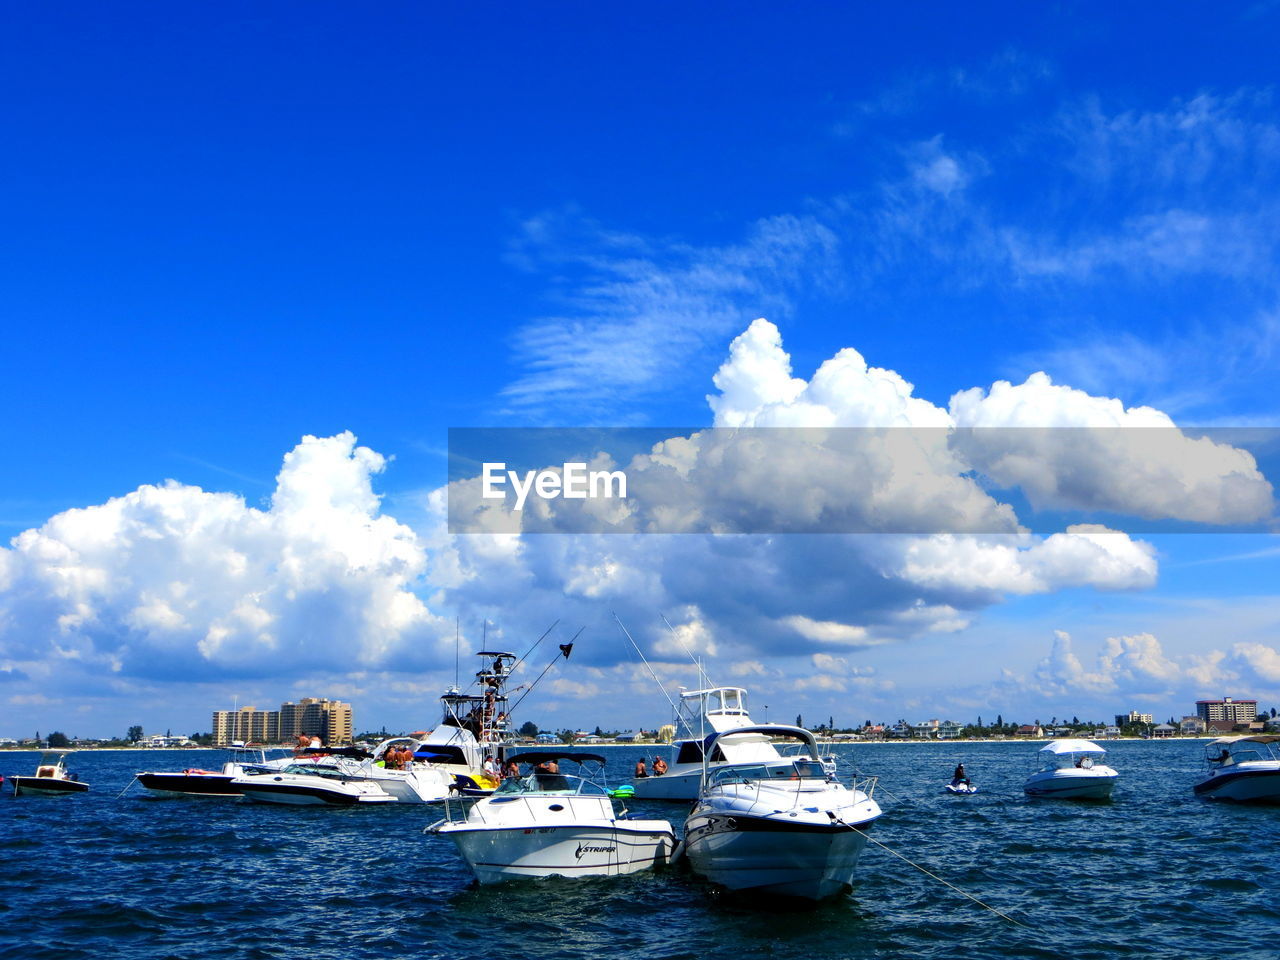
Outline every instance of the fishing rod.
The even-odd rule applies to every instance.
[[[636,651],[644,665],[672,708],[673,712],[678,713],[678,708],[675,702],[670,696],[647,660],[636,642],[619,619],[616,613],[613,613],[613,617],[624,635]]]
[[[695,658],[693,654],[680,638],[677,632],[664,614],[660,614],[661,618],[674,639],[690,658],[699,672],[700,684],[703,687],[710,687],[710,681],[704,669],[701,661]]]
[[[552,631],[559,624],[559,618],[550,625],[533,645],[508,669],[508,675],[512,674],[521,665],[534,653],[540,644]]]
[[[571,652],[574,643],[584,630],[585,626],[578,631],[568,643],[559,645],[559,654],[553,658],[539,675],[527,688],[517,701],[509,707],[508,714],[513,713],[519,705],[533,690],[537,685],[562,656],[567,660]]]

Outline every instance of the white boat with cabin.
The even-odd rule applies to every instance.
[[[711,756],[719,739],[750,732],[765,737],[799,740],[803,755],[737,763],[708,764],[704,786],[685,824],[684,850],[694,871],[730,890],[819,900],[850,888],[854,881],[858,859],[867,841],[866,832],[882,813],[873,797],[876,778],[856,779],[851,787],[839,782],[823,761],[812,733],[800,727],[763,725],[709,736],[704,746]]]
[[[614,876],[638,872],[667,861],[677,844],[671,824],[664,820],[632,819],[618,801],[611,797],[603,780],[604,757],[565,751],[530,751],[506,758],[528,768],[518,777],[508,777],[491,796],[446,801],[446,818],[428,828],[453,840],[480,884],[487,885],[520,878]],[[559,773],[559,764],[578,763],[578,774]]]
[[[1206,744],[1205,755],[1209,767],[1205,778],[1194,786],[1195,794],[1206,799],[1230,801],[1239,803],[1280,804],[1280,752],[1276,745],[1280,740],[1280,735],[1263,734],[1220,738]]]
[[[704,771],[704,745],[710,734],[733,734],[715,738],[707,764],[712,770],[728,763],[766,763],[783,759],[769,736],[742,730],[756,726],[747,710],[747,691],[740,687],[709,687],[682,693],[675,720],[676,738],[670,747],[668,769],[664,774],[632,779],[636,798],[689,801],[698,798]]]
[[[1104,762],[1106,750],[1092,741],[1080,739],[1062,739],[1052,741],[1038,751],[1044,765],[1041,770],[1031,775],[1024,784],[1024,792],[1030,796],[1063,799],[1105,800],[1110,798],[1119,773]]]

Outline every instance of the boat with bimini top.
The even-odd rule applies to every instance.
[[[1206,745],[1205,754],[1208,770],[1205,778],[1194,786],[1195,794],[1203,798],[1241,803],[1280,804],[1280,749],[1276,748],[1280,740],[1280,735],[1264,734],[1219,738]]]
[[[1095,743],[1081,739],[1063,739],[1052,741],[1038,751],[1043,763],[1042,769],[1030,776],[1024,784],[1024,792],[1030,796],[1061,799],[1108,800],[1119,774],[1104,762],[1106,750]]]
[[[446,817],[428,829],[452,839],[480,883],[486,885],[520,878],[610,876],[634,873],[667,861],[677,843],[670,822],[663,820],[632,819],[619,801],[612,798],[603,777],[605,759],[599,755],[561,751],[533,751],[509,756],[506,763],[520,770],[519,776],[509,776],[491,796],[446,801]],[[577,774],[559,772],[561,764],[577,763]]]

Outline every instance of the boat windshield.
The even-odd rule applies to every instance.
[[[607,796],[607,790],[600,784],[586,778],[567,774],[539,772],[518,778],[513,777],[504,780],[495,792],[495,795],[509,795],[539,793],[566,793],[578,795]]]
[[[1210,762],[1224,765],[1261,761],[1269,761],[1279,759],[1274,749],[1273,744],[1254,740],[1246,740],[1234,743],[1222,744],[1209,744],[1207,748],[1207,758]]]
[[[281,772],[287,774],[300,775],[339,780],[348,779],[341,771],[331,766],[323,766],[315,764],[289,764]]]
[[[820,761],[806,758],[789,762],[781,763],[735,765],[721,768],[713,772],[709,785],[718,785],[732,783],[744,783],[767,780],[827,780],[827,772]]]

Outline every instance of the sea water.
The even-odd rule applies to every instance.
[[[450,958],[798,958],[1103,958],[1276,957],[1280,921],[1280,809],[1208,803],[1193,797],[1192,786],[1202,773],[1203,743],[1126,741],[1110,745],[1109,761],[1121,774],[1110,804],[1026,799],[1021,783],[1037,766],[1036,743],[874,744],[835,747],[842,775],[876,774],[884,813],[871,835],[1023,925],[1003,920],[875,845],[867,845],[853,892],[814,906],[724,895],[684,869],[672,868],[615,879],[550,879],[479,889],[449,839],[421,832],[439,814],[422,805],[381,804],[342,808],[263,806],[239,801],[150,797],[137,785],[117,799],[136,771],[218,765],[221,754],[170,751],[77,753],[70,767],[93,787],[89,794],[62,798],[13,797],[9,783],[0,802],[0,959],[61,960],[116,958]],[[605,748],[613,782],[624,782],[646,748]],[[679,831],[687,805],[628,801],[634,815],[669,818]],[[942,790],[960,760],[981,792],[956,797]],[[32,773],[36,753],[2,752],[0,775]]]

